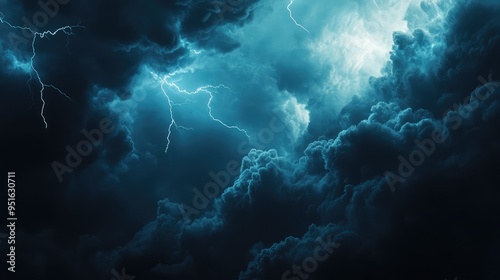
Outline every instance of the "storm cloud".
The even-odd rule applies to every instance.
[[[73,35],[59,34],[36,39],[34,66],[30,66],[33,42],[13,26],[22,26],[44,7],[34,2],[5,1],[0,6],[4,22],[0,29],[2,103],[2,123],[5,171],[16,171],[18,179],[17,277],[44,279],[114,279],[125,273],[139,279],[455,279],[499,279],[500,252],[498,171],[500,107],[500,37],[499,2],[491,0],[459,1],[295,1],[287,9],[288,1],[86,1],[57,2],[58,10],[39,31],[54,30],[65,25],[73,26]],[[43,92],[46,129],[41,119],[41,83],[31,77],[36,68],[45,83],[59,87],[73,102],[49,87]],[[88,142],[92,151],[83,157],[77,148]],[[67,166],[71,171],[54,170],[54,162]],[[110,132],[102,132],[102,120],[109,121]],[[11,33],[25,42],[14,46]]]

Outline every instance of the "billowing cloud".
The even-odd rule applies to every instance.
[[[139,279],[454,279],[498,279],[498,195],[497,157],[500,93],[498,86],[500,37],[499,4],[495,1],[323,1],[295,1],[290,5],[296,25],[286,8],[289,2],[230,1],[220,4],[205,1],[73,3],[61,5],[59,15],[50,19],[48,27],[80,22],[86,29],[76,30],[74,36],[38,40],[36,65],[45,80],[65,90],[77,103],[71,103],[56,93],[46,94],[48,130],[39,125],[39,85],[32,83],[33,96],[25,85],[31,69],[24,66],[31,50],[27,44],[17,52],[4,52],[2,59],[9,67],[2,70],[0,80],[8,92],[3,97],[2,115],[15,121],[1,125],[4,131],[13,131],[3,141],[12,148],[6,158],[25,175],[19,197],[32,209],[47,209],[42,212],[22,210],[26,224],[19,229],[19,262],[40,279],[109,279],[125,271]],[[55,161],[68,164],[67,147],[74,150],[97,128],[105,117],[113,127],[60,183],[51,165]],[[0,5],[0,9],[9,23],[38,11],[40,6],[24,3]],[[1,50],[10,50],[9,40],[2,41]]]

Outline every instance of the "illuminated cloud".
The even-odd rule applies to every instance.
[[[69,37],[58,36],[37,40],[35,64],[28,63],[34,49],[28,43],[15,52],[6,40],[11,28],[0,28],[0,60],[6,67],[0,70],[0,83],[6,91],[0,97],[3,137],[6,163],[24,175],[19,197],[26,208],[19,233],[19,258],[24,264],[20,277],[43,279],[111,279],[123,271],[139,279],[281,279],[306,275],[313,279],[452,279],[499,279],[498,185],[499,125],[500,22],[498,1],[404,0],[234,1],[211,3],[207,1],[110,1],[68,2],[39,32],[79,23],[86,28]],[[100,141],[60,183],[50,164],[68,161],[68,147],[77,147],[91,130],[96,129],[105,117],[117,127]],[[39,123],[41,100],[32,96],[26,83],[35,68],[46,83],[57,85],[76,102],[69,102],[59,94],[45,94],[45,116],[50,122],[47,130]],[[37,3],[1,1],[0,11],[15,26],[43,9]],[[409,172],[410,155],[440,127],[449,138]],[[391,189],[386,178],[387,172],[411,174]],[[255,145],[265,132],[282,125],[284,130],[274,130],[270,143]],[[185,221],[183,205],[192,206],[192,221]],[[477,104],[470,98],[481,94],[489,96]],[[318,255],[318,245],[328,252],[326,259]]]

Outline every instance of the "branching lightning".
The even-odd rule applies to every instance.
[[[36,41],[38,37],[41,39],[45,38],[47,36],[53,36],[61,32],[66,34],[68,36],[73,35],[73,28],[84,27],[79,25],[71,26],[67,26],[61,27],[53,31],[49,31],[39,32],[28,27],[12,25],[12,24],[4,20],[4,15],[0,11],[0,23],[4,24],[13,29],[24,30],[29,32],[34,36],[31,42],[32,54],[29,63],[30,72],[29,73],[30,77],[27,82],[31,92],[31,87],[30,85],[33,78],[36,78],[40,86],[40,97],[42,104],[40,114],[47,130],[48,124],[45,117],[44,112],[46,103],[44,97],[44,93],[46,88],[50,88],[62,95],[66,98],[73,102],[75,102],[69,96],[60,89],[53,85],[44,83],[38,71],[34,65],[34,61],[36,56]]]
[[[222,88],[227,90],[231,90],[228,87],[222,84],[215,86],[211,85],[207,85],[200,87],[195,90],[191,92],[180,88],[176,83],[169,80],[172,76],[172,74],[160,77],[157,73],[151,72],[154,78],[160,82],[160,87],[163,93],[167,99],[169,106],[169,112],[171,121],[168,128],[167,139],[167,145],[165,151],[167,153],[171,142],[170,137],[172,133],[172,127],[175,127],[180,133],[181,129],[183,130],[193,130],[192,128],[188,128],[177,124],[176,120],[175,120],[173,107],[180,105],[173,102],[167,91],[166,87],[173,89],[177,93],[187,95],[195,95],[201,93],[205,93],[209,95],[209,99],[207,103],[207,107],[210,118],[214,121],[220,124],[229,129],[235,129],[244,134],[249,140],[250,137],[246,130],[239,127],[235,125],[229,125],[213,115],[211,104],[213,100],[214,96],[212,91],[217,90]],[[189,98],[187,101],[192,102]]]
[[[290,18],[292,19],[296,26],[300,27],[302,29],[308,33],[310,33],[308,29],[307,29],[296,21],[293,16],[291,9],[291,5],[293,4],[294,0],[290,0],[290,2],[287,7],[287,9],[289,12]]]

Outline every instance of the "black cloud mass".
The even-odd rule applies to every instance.
[[[16,216],[15,229],[1,226],[2,279],[249,279],[383,279],[387,280],[500,279],[500,101],[500,2],[496,0],[414,0],[266,1],[250,0],[206,1],[202,0],[94,1],[65,0],[17,1],[0,1],[0,62],[2,154],[2,176],[15,171],[15,208],[8,209],[13,187],[5,184],[1,199],[3,223]]]

